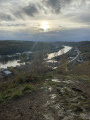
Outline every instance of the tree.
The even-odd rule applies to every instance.
[[[40,73],[41,74],[45,72],[46,70],[46,65],[44,61],[44,53],[42,52],[38,52],[34,54],[34,59],[33,57],[32,66],[31,64],[32,68],[31,66],[32,72],[39,74]]]
[[[67,70],[68,61],[66,56],[64,55],[62,55],[60,59],[60,60],[57,70],[60,74],[66,74]]]

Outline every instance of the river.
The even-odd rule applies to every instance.
[[[49,60],[53,58],[64,54],[68,52],[73,48],[69,46],[62,46],[65,47],[57,52],[52,53],[48,54],[47,60]]]
[[[0,69],[4,68],[4,69],[8,67],[13,67],[20,66],[22,64],[24,65],[25,63],[19,63],[20,60],[12,60],[14,61],[9,61],[6,63],[1,63],[0,61]]]
[[[48,54],[48,58],[47,59],[49,63],[49,60],[57,56],[58,56],[62,55],[66,53],[72,49],[72,47],[68,46],[63,46],[65,47],[57,52],[52,53]],[[1,63],[0,61],[0,69],[4,68],[4,69],[8,67],[14,67],[18,66],[25,65],[25,63],[20,63],[19,61],[21,60],[12,60],[14,61],[9,61],[6,63]]]

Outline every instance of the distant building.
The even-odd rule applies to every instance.
[[[78,63],[82,63],[83,61],[83,59],[78,59],[77,61]]]
[[[11,72],[7,69],[3,69],[3,73],[7,76],[12,74],[12,72]]]

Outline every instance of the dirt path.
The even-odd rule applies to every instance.
[[[82,90],[74,86],[77,84],[79,84],[79,82],[77,81],[65,80],[55,79],[57,78],[50,80],[46,80],[46,81],[43,86],[36,91],[25,96],[20,98],[20,99],[8,101],[8,103],[3,105],[0,105],[0,120],[90,120],[90,98],[89,100],[85,94],[84,94]]]

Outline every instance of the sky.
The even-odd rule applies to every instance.
[[[40,41],[86,41],[90,40],[90,0],[0,0],[0,40],[21,40]]]

